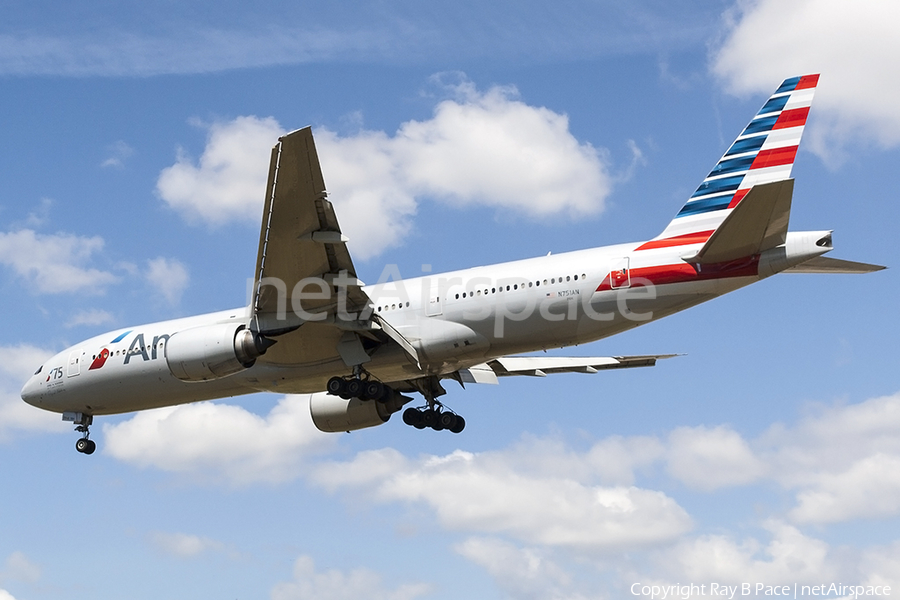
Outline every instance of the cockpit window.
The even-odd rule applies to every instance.
[[[36,375],[40,373],[42,371],[43,365],[42,365],[35,371],[34,375]]]

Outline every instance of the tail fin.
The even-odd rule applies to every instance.
[[[706,242],[754,185],[788,180],[810,108],[819,74],[791,78],[784,81],[742,132],[663,232],[644,246],[648,249]]]

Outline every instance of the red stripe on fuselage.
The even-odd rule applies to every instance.
[[[659,240],[652,240],[645,243],[634,250],[644,250],[662,248],[706,242],[712,234],[714,230],[707,230],[709,231],[696,232]]]
[[[788,146],[790,147],[776,148],[769,150],[760,151],[750,167],[751,170],[761,168],[791,164],[794,162],[798,148],[798,146]]]
[[[635,268],[630,270],[629,274],[632,287],[652,285],[661,285],[750,276],[758,276],[758,270],[759,254],[753,256],[728,262],[702,265],[696,265],[685,263]],[[608,275],[596,290],[598,292],[614,290],[619,288],[611,288],[610,279]]]

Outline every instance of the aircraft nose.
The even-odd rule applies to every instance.
[[[25,384],[22,389],[20,394],[23,401],[33,406],[39,407],[40,391],[40,383],[37,376],[32,376]]]

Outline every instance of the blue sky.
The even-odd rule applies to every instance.
[[[583,355],[683,353],[650,369],[554,377],[451,390],[447,402],[468,420],[461,436],[413,430],[396,420],[373,430],[330,436],[312,429],[305,398],[259,395],[146,413],[98,418],[93,429],[100,450],[90,458],[75,453],[71,427],[20,402],[19,387],[45,357],[90,336],[118,327],[241,306],[255,258],[268,149],[281,131],[313,125],[327,184],[362,279],[375,282],[386,263],[413,277],[426,262],[439,271],[653,237],[660,232],[772,90],[788,75],[823,73],[794,174],[793,229],[834,229],[835,257],[897,266],[893,177],[900,153],[900,84],[890,76],[900,52],[893,29],[900,10],[882,2],[748,2],[569,2],[272,4],[219,3],[7,3],[0,28],[0,110],[4,116],[0,152],[0,292],[7,317],[0,358],[0,599],[251,597],[276,599],[625,598],[634,584],[721,583],[892,585],[900,591],[900,384],[897,380],[896,270],[865,276],[781,275],[671,318],[568,352]],[[511,148],[524,137],[543,150],[548,176],[524,176]],[[477,166],[467,162],[464,134],[497,128]]]

